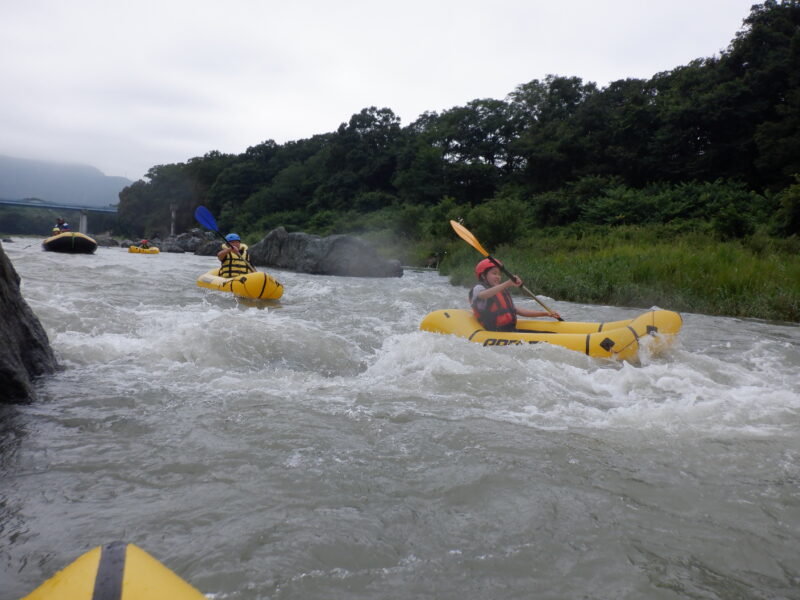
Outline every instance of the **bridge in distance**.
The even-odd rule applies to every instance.
[[[100,207],[76,205],[55,203],[43,201],[39,202],[34,202],[23,200],[10,200],[0,199],[0,205],[6,205],[24,208],[31,208],[61,210],[71,210],[80,212],[78,232],[84,233],[88,233],[88,212],[109,213],[117,213],[117,208],[112,206],[106,207]]]

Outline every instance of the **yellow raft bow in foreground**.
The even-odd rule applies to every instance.
[[[104,546],[95,548],[84,554],[42,584],[22,600],[207,600],[203,594],[143,550],[134,545],[121,542],[113,542]]]
[[[517,331],[509,332],[488,331],[483,328],[470,310],[455,309],[433,311],[423,319],[419,329],[431,332],[457,335],[486,346],[504,346],[525,344],[546,343],[557,345],[595,357],[633,361],[637,360],[640,346],[645,340],[649,351],[655,355],[669,347],[682,327],[682,319],[678,313],[664,310],[651,310],[633,319],[602,323],[555,321],[517,320]]]
[[[212,269],[198,278],[196,283],[199,287],[228,292],[241,297],[260,300],[279,299],[283,293],[283,285],[266,273],[258,271],[231,278],[224,278],[219,276],[219,269]]]

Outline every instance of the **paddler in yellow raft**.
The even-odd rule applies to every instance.
[[[240,236],[236,233],[230,233],[225,236],[226,243],[222,245],[222,249],[217,253],[217,257],[222,264],[219,271],[219,276],[226,278],[236,277],[256,271],[251,267],[247,244],[242,244]]]
[[[478,282],[469,293],[470,304],[475,316],[484,328],[489,331],[516,331],[517,316],[530,317],[550,317],[561,320],[558,312],[538,311],[516,307],[507,289],[512,286],[521,287],[524,282],[516,275],[502,283],[502,275],[497,263],[487,258],[476,264],[475,271]]]
[[[681,329],[682,320],[679,314],[669,311],[653,309],[633,319],[610,322],[565,322],[557,312],[551,310],[524,286],[521,279],[507,270],[500,261],[493,258],[464,226],[454,220],[450,223],[457,234],[486,258],[476,265],[475,272],[478,282],[470,292],[471,311],[460,309],[437,310],[427,314],[419,326],[423,331],[456,335],[486,346],[507,346],[545,342],[600,358],[608,358],[637,362],[641,338],[648,338],[648,350],[655,355],[668,347]],[[508,291],[512,286],[521,288],[546,310],[536,311],[516,307]],[[558,322],[525,319],[517,320],[517,316],[556,318]],[[501,272],[508,276],[509,280],[502,282]]]
[[[206,207],[198,206],[195,211],[195,217],[203,226],[217,234],[223,241],[221,249],[217,254],[221,266],[201,275],[197,280],[197,286],[205,288],[228,292],[240,297],[257,300],[277,300],[283,295],[283,286],[268,274],[257,270],[252,265],[247,246],[241,243],[241,237],[236,233],[229,233],[226,237],[220,232],[213,217]]]

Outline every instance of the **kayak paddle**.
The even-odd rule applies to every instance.
[[[469,230],[455,220],[450,220],[450,224],[454,230],[460,237],[493,263],[512,280],[517,278],[511,273],[496,259],[489,254]],[[522,285],[521,288],[532,298],[544,308],[547,312],[552,314],[554,312],[538,299],[526,286]],[[559,322],[564,318],[558,317]]]

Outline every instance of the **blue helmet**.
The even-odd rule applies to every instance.
[[[234,241],[240,241],[241,239],[239,235],[235,233],[231,233],[225,236],[225,240],[229,242]]]

